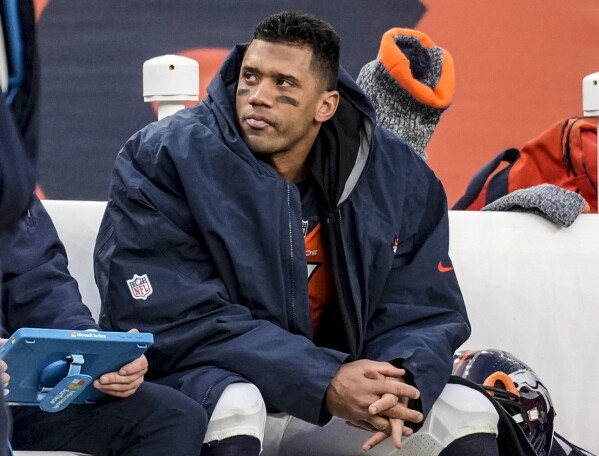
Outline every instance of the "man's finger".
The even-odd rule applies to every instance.
[[[403,397],[411,399],[417,399],[420,397],[420,393],[418,389],[406,383],[393,381],[382,381],[377,383],[374,389],[374,393],[380,395],[381,397],[385,394],[393,394],[398,397]]]
[[[373,416],[369,416],[366,420],[372,427],[374,432],[379,431],[386,432],[387,434],[391,433],[391,425],[389,419],[386,417],[378,415]]]
[[[101,391],[108,395],[119,398],[126,398],[133,395],[137,390],[137,388],[133,389],[132,389],[124,391]]]
[[[391,435],[381,431],[377,432],[365,442],[362,447],[362,451],[366,452],[373,448],[391,436],[395,447],[399,449],[402,444],[402,436],[407,437],[413,435],[413,430],[404,426],[402,420],[390,420],[391,422],[392,431]]]
[[[107,385],[104,385],[96,380],[94,383],[94,386],[101,391],[105,393],[120,393],[134,389],[137,389],[143,382],[142,378],[138,380],[133,382],[127,383],[111,383]]]
[[[116,384],[120,384],[124,385],[129,384],[143,378],[148,369],[128,375],[120,375],[120,373],[113,372],[102,375],[98,380],[102,385]]]
[[[148,365],[147,359],[144,354],[138,358],[132,361],[119,369],[118,373],[122,376],[133,375],[137,374],[139,372],[143,372],[147,371]]]
[[[377,432],[367,440],[362,446],[362,451],[365,452],[369,451],[369,450],[377,445],[382,442],[389,437],[389,434],[388,434],[384,432]]]
[[[349,426],[375,433],[380,431],[390,435],[391,431],[391,425],[389,419],[381,416],[375,416],[367,418],[369,420],[351,421],[346,420],[346,424]]]
[[[376,401],[369,406],[368,410],[371,415],[376,415],[383,411],[391,408],[398,404],[399,400],[398,397],[392,394],[384,394],[381,398]]]
[[[393,367],[391,364],[385,363],[376,362],[366,367],[364,374],[367,378],[374,379],[384,379],[385,376],[389,376],[393,377],[398,378],[405,376],[405,370]]]
[[[122,383],[115,383],[115,382],[103,384],[97,380],[93,383],[104,391],[126,391],[130,389],[138,388],[143,382],[143,378],[141,377],[130,382]]]
[[[391,365],[390,366],[379,369],[378,372],[388,377],[401,378],[405,377],[406,372],[405,369],[397,368]]]
[[[121,395],[127,393],[131,394],[136,391],[143,382],[142,378],[129,383],[123,384],[112,383],[107,385],[101,384],[98,380],[94,381],[94,387],[100,391],[106,394],[115,395],[121,397]]]
[[[396,406],[380,411],[379,414],[391,419],[399,419],[415,423],[419,423],[423,420],[423,416],[421,412],[409,408],[402,404],[397,404]]]
[[[373,433],[380,432],[368,423],[364,421],[362,421],[355,423],[349,421],[345,421],[346,425],[353,428]]]
[[[370,426],[366,427],[349,421],[345,421],[345,424],[350,427],[361,430],[367,431],[371,431]]]
[[[401,448],[402,442],[401,440],[403,435],[404,424],[403,420],[397,419],[390,419],[391,428],[392,432],[391,433],[393,444],[397,449]]]

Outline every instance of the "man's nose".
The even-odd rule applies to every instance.
[[[264,81],[250,89],[250,93],[248,101],[251,105],[272,106],[274,97],[273,91],[271,87],[268,82]]]

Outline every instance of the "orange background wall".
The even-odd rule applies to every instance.
[[[424,1],[428,9],[417,28],[430,36],[436,44],[450,51],[454,59],[456,71],[456,92],[453,103],[443,115],[428,147],[429,163],[443,182],[451,204],[461,195],[466,184],[476,171],[494,155],[509,147],[520,147],[527,141],[563,117],[582,114],[582,77],[599,71],[599,3],[595,0],[581,0],[574,2],[555,0],[536,1],[504,0],[499,2],[456,0],[449,2],[434,2]]]
[[[400,22],[412,13],[415,28],[426,33],[437,44],[453,54],[456,72],[456,91],[453,103],[443,115],[428,147],[428,162],[445,185],[450,206],[460,197],[470,179],[480,167],[496,154],[509,147],[518,147],[563,117],[581,114],[581,82],[583,77],[599,70],[599,3],[595,0],[578,0],[574,2],[559,0],[529,1],[505,0],[499,2],[456,0],[445,2],[397,0],[397,9],[390,1],[373,4],[374,12],[367,25],[363,19],[364,12],[356,11],[360,3],[339,0],[333,4],[318,4],[325,19],[356,25],[355,31],[371,30],[372,40],[371,60],[376,57],[378,39],[389,26],[406,26]],[[110,119],[104,119],[105,129],[100,135],[115,135],[114,145],[103,148],[104,162],[100,162],[97,153],[85,158],[85,150],[78,150],[68,159],[72,166],[82,169],[80,175],[66,175],[64,168],[53,163],[57,154],[71,146],[56,146],[57,150],[41,151],[41,186],[48,190],[47,197],[72,199],[75,192],[84,199],[105,199],[103,191],[85,192],[91,181],[84,176],[86,166],[100,170],[101,190],[107,184],[110,166],[118,148],[134,131],[117,131],[120,126],[117,121],[110,127]],[[202,93],[231,45],[207,46],[198,41],[198,47],[172,48],[169,52],[187,55],[200,61]],[[244,0],[241,15],[264,17],[255,5],[278,10],[277,2]],[[44,26],[44,13],[52,17],[54,3],[49,0],[35,0],[40,23]],[[219,8],[206,2],[197,2],[206,15]],[[99,108],[85,125],[91,125],[103,116]],[[44,43],[47,50],[64,45]],[[356,37],[341,35],[347,44]],[[135,93],[135,105],[144,104]],[[92,24],[97,32],[103,30],[102,25]],[[65,131],[78,130],[65,123]],[[129,118],[139,115],[132,108]],[[94,137],[90,134],[88,144],[94,144]],[[87,113],[84,107],[79,107],[83,116]],[[141,68],[135,77],[141,79]],[[41,73],[46,86],[51,86]],[[199,32],[190,28],[190,34]],[[46,109],[47,116],[54,111]],[[69,191],[60,192],[70,185]],[[77,39],[65,36],[64,40]]]

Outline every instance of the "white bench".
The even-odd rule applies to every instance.
[[[596,391],[596,381],[599,377],[599,363],[595,357],[599,341],[599,215],[583,215],[568,229],[561,228],[535,215],[517,213],[466,212],[450,211],[450,248],[452,257],[469,312],[473,328],[472,336],[463,348],[502,348],[514,354],[532,367],[549,388],[557,411],[556,429],[569,440],[599,454],[599,435],[592,430],[599,408],[599,397]],[[105,202],[65,201],[43,201],[69,254],[71,274],[78,280],[84,301],[97,319],[99,308],[99,296],[93,278],[92,254],[98,227],[105,207]]]
[[[507,350],[531,366],[548,387],[557,412],[556,428],[564,437],[594,453],[599,453],[599,435],[592,430],[599,411],[599,396],[594,391],[599,368],[596,351],[599,346],[599,215],[581,215],[570,228],[564,229],[535,215],[517,213],[465,212],[450,212],[450,250],[469,313],[472,326],[472,337],[464,344],[465,348],[499,348]]]

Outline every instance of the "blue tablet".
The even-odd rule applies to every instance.
[[[134,333],[43,329],[37,328],[21,328],[14,333],[0,349],[0,356],[7,363],[10,382],[5,399],[9,404],[28,405],[38,405],[44,410],[56,413],[72,403],[80,404],[93,403],[104,395],[91,385],[95,379],[106,373],[117,371],[124,365],[141,356],[153,344],[153,336],[149,333]]]

